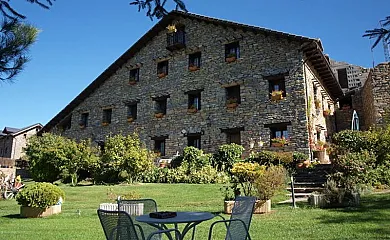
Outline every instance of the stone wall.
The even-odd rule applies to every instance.
[[[264,149],[270,145],[270,129],[264,126],[268,124],[291,122],[288,129],[291,140],[288,150],[308,151],[308,140],[306,108],[307,104],[306,93],[313,84],[307,75],[309,66],[304,71],[302,61],[301,42],[269,34],[262,34],[209,24],[202,21],[193,21],[189,19],[181,19],[176,22],[184,25],[186,33],[186,49],[171,52],[166,49],[166,31],[162,31],[135,55],[73,111],[71,116],[72,126],[62,134],[76,139],[91,138],[98,141],[111,134],[138,132],[142,141],[152,150],[154,145],[153,137],[167,136],[166,143],[167,155],[172,155],[187,146],[187,133],[201,133],[202,150],[213,153],[220,145],[227,143],[226,134],[221,130],[226,129],[241,128],[241,143],[248,150],[250,140],[264,141]],[[285,81],[287,96],[284,100],[276,102],[270,101],[269,84],[265,77],[279,74],[286,74]],[[240,85],[241,104],[234,110],[227,110],[226,105],[226,87]],[[188,99],[186,92],[201,89],[201,110],[194,114],[187,113]],[[234,62],[228,64],[225,60],[225,44],[239,41],[240,57]],[[154,97],[167,96],[167,114],[161,120],[154,117]],[[201,51],[201,69],[193,72],[188,71],[188,54]],[[130,123],[126,121],[127,117],[126,102],[138,101],[138,110],[137,119]],[[156,72],[157,63],[162,60],[169,60],[169,68],[167,77],[159,79]],[[140,81],[135,85],[128,85],[129,69],[140,67]],[[102,126],[102,111],[106,108],[112,108],[112,123],[107,126]],[[78,125],[81,115],[86,112],[90,113],[88,126],[82,129]],[[257,143],[254,150],[259,149]],[[323,125],[325,120],[319,120]]]

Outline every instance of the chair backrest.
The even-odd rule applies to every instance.
[[[137,233],[134,226],[133,222],[130,217],[126,212],[122,211],[111,211],[99,209],[98,208],[97,212],[103,229],[107,240],[139,240]]]
[[[255,203],[256,201],[256,197],[248,196],[237,196],[234,203],[230,220],[239,219],[245,224],[246,230],[242,228],[242,224],[236,221],[233,221],[229,223],[226,239],[230,240],[230,239],[234,240],[241,239],[247,239],[247,231],[249,232],[250,225],[254,208]]]
[[[118,210],[124,211],[128,213],[133,221],[137,224],[142,227],[144,235],[147,236],[151,233],[155,232],[157,229],[154,227],[149,225],[149,224],[136,221],[134,217],[145,214],[148,214],[152,212],[157,212],[157,204],[155,200],[151,199],[136,199],[134,200],[118,200]],[[139,234],[140,238],[142,237]]]

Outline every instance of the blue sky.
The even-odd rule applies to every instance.
[[[11,1],[14,7],[28,17],[27,21],[41,30],[37,41],[30,51],[31,60],[13,84],[4,83],[0,84],[0,128],[8,126],[21,128],[36,123],[45,124],[60,111],[111,64],[155,24],[158,20],[150,21],[143,12],[138,13],[136,7],[128,5],[132,0],[111,1],[105,0],[57,0],[49,11],[23,1]],[[378,21],[390,15],[390,0],[247,0],[243,1],[223,0],[184,0],[190,12],[238,22],[309,37],[321,39],[326,53],[335,60],[348,62],[365,67],[371,67],[374,59],[376,64],[385,61],[381,45],[371,53],[370,48],[372,41],[362,37],[365,30],[378,27]]]

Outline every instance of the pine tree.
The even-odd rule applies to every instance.
[[[0,0],[0,11],[3,15],[4,17],[12,19],[20,18],[25,19],[26,17],[17,11],[9,4],[10,0]],[[37,0],[24,0],[33,4],[36,4],[43,8],[48,9],[52,6],[52,2],[56,0],[45,0],[46,3],[42,3],[41,1]]]
[[[138,11],[145,10],[146,8],[146,16],[150,17],[152,21],[154,17],[155,18],[159,19],[168,14],[168,12],[165,7],[167,0],[134,0],[136,1],[130,3],[130,5],[134,5],[138,6]],[[173,0],[176,5],[176,10],[181,10],[187,12],[187,10],[185,5],[183,1],[179,0]]]
[[[0,29],[0,82],[8,81],[12,82],[14,78],[23,68],[28,59],[27,55],[29,47],[35,42],[38,33],[38,29],[30,25],[22,23],[17,19],[4,19],[1,24]]]

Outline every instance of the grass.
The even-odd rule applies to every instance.
[[[139,184],[137,185],[93,186],[81,186],[77,187],[61,186],[66,193],[66,198],[61,215],[37,219],[27,219],[19,218],[19,207],[15,200],[0,201],[0,239],[15,240],[21,240],[38,239],[43,240],[70,239],[103,240],[104,236],[96,212],[99,203],[108,202],[107,192],[111,187],[114,192],[122,195],[135,190],[142,197],[156,199],[160,210],[182,211],[186,210],[199,211],[221,212],[223,208],[222,194],[219,190],[220,185],[164,184]],[[390,193],[385,194],[375,194],[362,197],[362,205],[358,208],[336,209],[318,209],[312,208],[300,202],[299,209],[293,209],[287,204],[273,204],[273,212],[269,214],[254,215],[250,232],[253,239],[379,239],[390,239]],[[206,240],[209,227],[213,220],[199,224],[196,231],[196,239]],[[217,233],[222,237],[222,229],[218,229]]]

